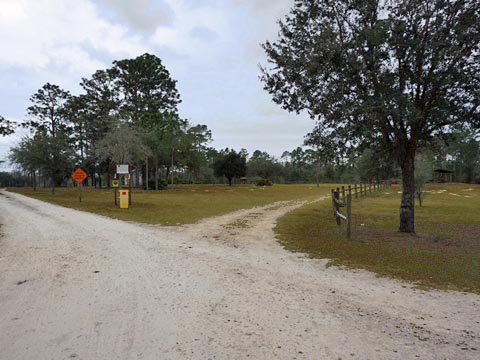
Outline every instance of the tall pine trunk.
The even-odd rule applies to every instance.
[[[406,153],[401,165],[402,173],[402,195],[400,211],[400,223],[399,230],[400,232],[413,233],[415,232],[414,216],[415,194],[414,164],[415,156],[415,148],[407,148]]]
[[[36,171],[35,169],[32,173],[33,181],[33,191],[36,191],[37,187]]]
[[[139,163],[135,163],[135,188],[139,188],[140,186],[140,172],[142,168]],[[131,179],[128,179],[129,183],[130,183]]]
[[[145,173],[144,177],[142,175],[142,180],[143,178],[145,179],[145,183],[144,185],[147,192],[149,189],[149,171],[148,156],[145,156]]]
[[[156,157],[155,168],[155,190],[159,191],[159,176],[158,157]]]

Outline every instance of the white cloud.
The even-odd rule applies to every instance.
[[[90,1],[76,1],[72,0],[62,1],[40,0],[33,1],[23,0],[10,1],[6,0],[0,0],[0,33],[5,51],[0,52],[0,62],[4,65],[12,65],[35,69],[47,67],[58,59],[58,54],[63,54],[62,60],[67,64],[75,68],[88,70],[93,72],[99,63],[94,54],[83,50],[79,58],[64,55],[72,49],[78,54],[82,48],[91,48],[117,56],[135,56],[146,51],[140,37],[129,34],[128,28],[110,23],[104,20],[99,16],[97,8]]]
[[[242,148],[246,148],[250,154],[257,150],[266,151],[279,158],[285,150],[289,151],[303,144],[303,136],[313,128],[313,122],[307,118],[296,116],[285,112],[273,118],[265,118],[261,120],[252,121],[234,122],[225,118],[223,124],[213,127],[214,141],[213,145],[218,148],[222,148],[229,147],[238,150]]]
[[[161,24],[165,25],[170,23],[172,14],[172,11],[168,4],[161,0],[137,0],[133,1],[117,0],[98,0],[98,4],[104,4],[107,10],[111,10],[116,16],[112,18],[117,18],[126,23],[135,30],[142,32],[150,32],[156,29]]]
[[[72,73],[83,74],[88,74],[92,73],[96,70],[105,67],[104,63],[92,57],[87,51],[83,49],[79,46],[73,45],[68,45],[62,47],[53,49],[50,53],[52,57],[52,62],[60,65],[63,64],[68,64],[69,69]]]
[[[278,154],[302,144],[303,137],[313,126],[313,122],[305,117],[287,113],[271,101],[258,79],[258,62],[265,63],[265,55],[259,44],[268,39],[275,39],[278,28],[276,21],[288,12],[294,0],[135,0],[0,0],[0,35],[3,49],[0,53],[0,77],[4,80],[0,85],[0,114],[7,118],[22,118],[30,96],[47,81],[58,85],[75,93],[82,77],[88,77],[97,69],[110,67],[113,60],[135,57],[148,51],[160,57],[177,82],[183,101],[180,107],[180,116],[189,118],[193,123],[205,123],[213,130],[214,145],[220,147],[245,147],[252,151],[258,148]],[[18,140],[15,136],[0,139],[0,158],[8,146]]]
[[[188,1],[180,0],[166,0],[173,11],[174,15],[171,21],[171,25],[164,25],[157,28],[150,40],[153,44],[171,49],[177,53],[198,61],[208,62],[216,58],[228,48],[233,35],[232,29],[229,26],[229,21],[230,13],[226,8],[227,2],[218,2],[213,5],[207,5],[199,2],[192,6]]]

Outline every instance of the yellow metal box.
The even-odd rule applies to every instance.
[[[125,209],[129,208],[129,190],[124,190],[122,189],[118,192],[120,192],[120,208]]]

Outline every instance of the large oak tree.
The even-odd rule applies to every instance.
[[[242,177],[246,175],[246,158],[242,154],[235,151],[232,148],[229,152],[227,148],[225,153],[219,155],[213,165],[214,173],[215,176],[220,177],[225,176],[227,179],[230,186],[232,185],[233,178],[238,177]]]
[[[279,40],[263,44],[270,66],[262,68],[265,89],[273,95],[273,100],[288,110],[298,112],[307,111],[317,124],[310,136],[331,140],[324,142],[345,148],[369,147],[382,150],[401,167],[403,190],[400,211],[400,232],[414,232],[414,159],[418,149],[429,144],[433,136],[441,136],[451,131],[454,125],[465,123],[478,127],[480,122],[479,106],[480,72],[480,3],[476,0],[387,0],[383,1],[367,0],[296,0],[289,14],[280,22]]]

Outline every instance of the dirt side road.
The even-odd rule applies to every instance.
[[[194,225],[177,228],[163,228],[119,221],[43,203],[23,196],[2,191],[0,197],[0,272],[0,359],[339,359],[478,359],[480,355],[480,296],[453,292],[421,291],[396,281],[378,278],[364,271],[347,271],[325,267],[325,262],[286,252],[275,243],[271,229],[277,217],[300,204],[283,202],[274,206],[241,211]]]

